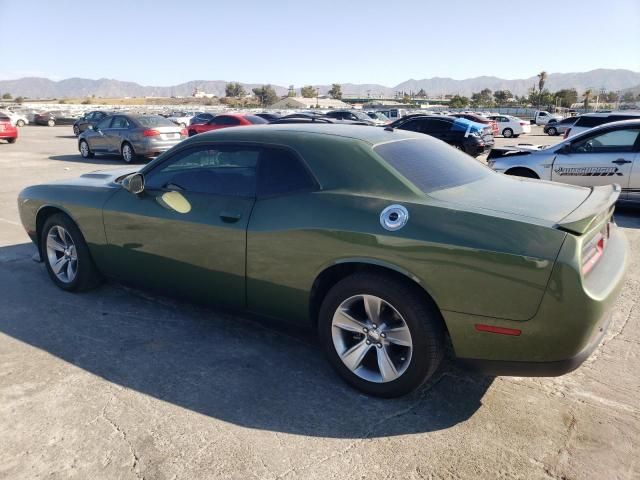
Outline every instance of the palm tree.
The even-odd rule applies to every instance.
[[[589,106],[589,101],[592,94],[592,90],[591,89],[587,89],[584,94],[584,106],[585,110],[588,110]]]
[[[542,96],[542,91],[546,82],[548,75],[546,71],[542,71],[537,75],[538,79],[539,96],[538,97],[538,110],[540,107],[540,103]]]

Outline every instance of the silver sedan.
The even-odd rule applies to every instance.
[[[119,154],[126,163],[130,163],[137,157],[154,157],[174,146],[187,137],[187,130],[179,126],[163,117],[155,115],[132,115],[117,114],[106,117],[93,127],[89,127],[78,137],[78,148],[83,158],[91,158],[96,154]]]
[[[554,181],[586,187],[614,184],[619,184],[622,190],[620,201],[640,202],[640,120],[627,120],[605,124],[586,131],[552,146],[540,147],[525,145],[492,149],[487,160],[489,167],[504,174]]]

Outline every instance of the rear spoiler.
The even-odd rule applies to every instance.
[[[557,223],[554,227],[561,230],[574,234],[581,235],[589,231],[592,226],[599,224],[603,220],[612,214],[621,192],[621,187],[617,184],[612,185],[591,187],[591,191],[587,198],[577,208]]]

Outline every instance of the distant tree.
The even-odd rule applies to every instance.
[[[411,95],[405,92],[402,97],[401,102],[407,104],[412,103]]]
[[[236,82],[231,82],[225,85],[225,93],[226,97],[237,98],[245,96],[246,92],[244,88],[240,83]]]
[[[542,106],[553,105],[555,101],[555,96],[549,90],[545,89],[541,92],[537,92],[535,88],[531,88],[529,92],[528,103],[536,105],[539,110]]]
[[[24,102],[24,97],[20,96],[18,96],[15,100],[16,103],[20,104]]]
[[[623,94],[621,100],[625,103],[632,103],[635,101],[634,94],[631,92],[627,92]]]
[[[542,71],[537,75],[538,79],[538,90],[540,94],[543,91],[548,75],[546,71]]]
[[[421,88],[416,95],[416,97],[421,98],[427,98],[427,95],[425,91]]]
[[[313,86],[309,85],[308,85],[301,87],[301,96],[305,98],[312,98],[316,96],[316,90]]]
[[[334,84],[336,83],[332,84],[332,88],[328,91],[328,94],[334,99],[342,99],[342,95],[341,86],[340,84]]]
[[[267,106],[272,104],[276,102],[279,98],[279,97],[273,87],[269,84],[270,85],[264,85],[261,87],[254,88],[252,91],[258,98],[261,106]]]
[[[5,100],[10,100],[12,99],[12,95],[9,93],[5,93],[2,95],[2,99]]]
[[[501,105],[506,103],[509,99],[513,98],[513,94],[508,90],[499,90],[493,93],[493,95],[496,103]]]
[[[470,102],[469,98],[465,96],[455,95],[450,99],[449,106],[452,108],[464,108],[468,106]]]
[[[609,91],[609,92],[603,95],[603,100],[601,101],[607,101],[605,102],[613,103],[618,101],[618,93],[614,91]]]
[[[554,93],[557,100],[558,98],[561,107],[565,107],[569,108],[572,104],[577,103],[578,99],[578,94],[575,88],[570,89],[562,89]]]
[[[294,85],[290,85],[288,89],[288,92],[287,96],[290,97],[295,97],[296,95],[295,89]]]
[[[488,88],[481,91],[482,92],[477,92],[472,94],[470,103],[474,107],[481,107],[479,106],[486,107],[493,106],[493,98],[492,91]]]
[[[89,98],[87,98],[81,102],[81,104],[86,105],[88,105],[92,103],[91,99]]]
[[[584,98],[583,105],[586,111],[587,109],[588,111],[590,104],[590,100],[592,95],[592,91],[591,89],[587,89],[584,94]]]

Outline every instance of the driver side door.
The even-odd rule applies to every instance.
[[[244,308],[246,303],[245,282],[246,242],[246,229],[255,200],[257,160],[260,152],[255,147],[201,145],[176,151],[170,158],[145,173],[145,189],[140,195],[134,195],[123,188],[109,199],[103,209],[104,226],[108,245],[103,269],[106,274],[132,283],[177,295],[236,308]]]
[[[617,183],[626,191],[629,186],[631,172],[634,160],[637,155],[637,142],[640,131],[639,127],[619,127],[605,130],[600,130],[590,135],[582,136],[571,143],[570,152],[558,151],[552,170],[552,180],[565,183],[590,187]]]

